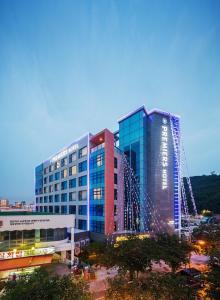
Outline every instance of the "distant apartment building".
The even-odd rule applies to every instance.
[[[8,208],[9,206],[9,200],[5,198],[1,198],[0,201],[0,208]]]

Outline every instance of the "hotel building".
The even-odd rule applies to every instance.
[[[40,212],[62,214],[75,214],[75,228],[82,230],[89,231],[95,240],[118,231],[126,230],[139,232],[148,231],[179,231],[181,214],[180,207],[180,172],[179,168],[180,146],[179,117],[159,110],[147,111],[143,106],[119,120],[119,129],[114,133],[107,129],[93,135],[89,133],[51,157],[35,168],[35,178],[36,210]],[[132,185],[135,181],[135,193]]]

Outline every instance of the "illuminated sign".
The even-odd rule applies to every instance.
[[[168,122],[166,118],[163,118],[162,120],[161,133],[161,156],[162,174],[162,190],[163,190],[167,189],[168,185],[168,126],[167,124]]]
[[[1,252],[0,253],[0,260],[10,259],[19,258],[25,257],[34,256],[46,255],[55,253],[55,249],[54,247],[40,248],[34,248],[33,246],[33,248],[26,250],[20,250],[14,249],[13,251]]]
[[[70,147],[65,149],[53,157],[52,156],[51,162],[55,162],[60,159],[67,155],[68,154],[72,152],[77,150],[79,147],[79,145],[77,144],[75,144],[71,146]]]

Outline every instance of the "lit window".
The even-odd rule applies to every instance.
[[[77,172],[77,168],[75,164],[74,166],[70,167],[69,170],[69,175],[71,176],[76,174]]]
[[[102,198],[102,189],[100,188],[94,188],[93,191],[93,198],[94,200],[98,200]]]
[[[103,156],[101,155],[97,155],[96,162],[98,167],[103,165]]]
[[[66,178],[67,176],[67,169],[65,169],[61,171],[61,178]]]

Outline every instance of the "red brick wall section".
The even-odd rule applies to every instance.
[[[105,129],[105,234],[112,234],[114,231],[114,135],[107,129]]]

